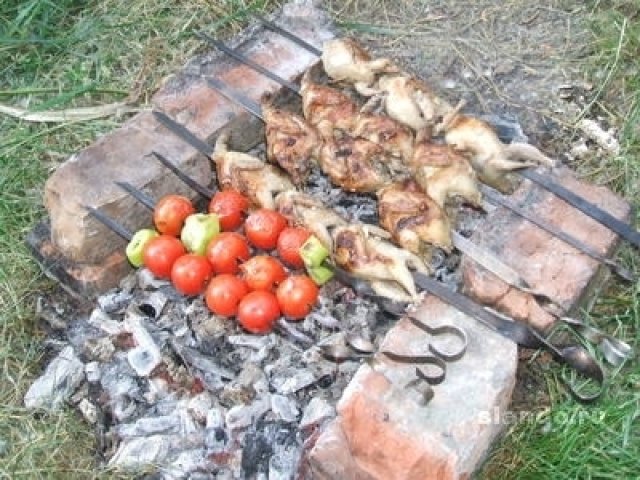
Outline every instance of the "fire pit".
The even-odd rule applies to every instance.
[[[470,475],[502,428],[499,421],[486,422],[487,412],[506,412],[514,382],[517,356],[516,345],[430,295],[413,315],[429,326],[453,325],[465,329],[470,340],[466,356],[447,366],[447,377],[428,402],[420,389],[407,388],[415,379],[415,368],[377,354],[363,363],[351,360],[337,364],[322,356],[322,346],[345,343],[352,334],[372,339],[378,350],[420,355],[433,338],[405,318],[397,322],[377,305],[335,281],[324,287],[320,304],[301,324],[278,323],[278,332],[263,336],[246,335],[232,322],[211,315],[201,299],[184,299],[167,282],[155,280],[146,270],[128,273],[122,243],[81,208],[90,203],[133,230],[147,224],[149,214],[111,183],[126,179],[158,196],[168,193],[196,194],[147,156],[151,150],[160,151],[205,185],[211,181],[209,161],[165,131],[149,113],[143,113],[63,166],[46,185],[50,222],[36,227],[29,242],[46,269],[77,293],[95,295],[98,307],[66,324],[57,355],[24,398],[28,407],[56,408],[69,399],[96,428],[107,463],[136,473],[154,464],[165,478],[422,478],[426,471],[435,478],[457,478]],[[593,296],[593,291],[602,281],[597,262],[500,207],[486,215],[474,209],[462,209],[456,220],[457,228],[519,269],[521,277],[568,312]],[[212,56],[195,60],[155,96],[154,105],[203,138],[209,139],[223,126],[233,131],[234,149],[260,154],[261,125],[207,87],[202,76],[220,77],[257,100],[265,90],[275,91],[274,84],[250,69]],[[464,280],[465,290],[478,299],[544,331],[556,320],[526,293],[509,286],[468,259],[453,255],[435,259],[435,277],[452,287]],[[522,207],[588,243],[606,257],[616,248],[617,236],[538,187],[525,182],[513,197]],[[287,39],[255,26],[239,42],[244,53],[282,76],[293,80],[316,60]],[[378,216],[375,203],[369,196],[348,194],[336,188],[316,168],[308,180],[307,192],[354,222],[374,222]],[[305,5],[288,5],[280,21],[317,46],[332,35],[320,12]],[[564,170],[557,180],[622,220],[628,216],[628,205],[609,191],[581,183]],[[70,183],[92,185],[92,190],[76,188],[68,199],[60,196]],[[129,163],[125,170],[119,169],[124,155],[145,165]],[[280,91],[278,100],[291,105],[296,99]]]

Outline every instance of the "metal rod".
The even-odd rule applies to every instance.
[[[188,138],[187,143],[206,156],[210,157],[214,154],[214,149],[213,147],[197,137],[188,129],[174,120],[164,113],[159,111],[154,110],[152,113],[157,120],[173,133],[179,137],[184,139]]]
[[[130,241],[134,235],[130,231],[120,224],[103,213],[99,210],[93,207],[89,206],[83,206],[89,213],[89,214],[95,218],[108,228],[125,240]]]
[[[228,47],[223,43],[204,33],[200,32],[195,34],[206,42],[214,46],[226,54],[239,61],[245,64],[274,81],[280,84],[295,93],[300,94],[300,88],[295,84],[276,75],[267,69],[247,58],[243,55]]]
[[[253,13],[252,15],[265,27],[271,30],[292,41],[306,50],[317,56],[321,56],[322,51],[288,31],[284,29],[260,15]]]
[[[195,191],[206,198],[211,199],[216,192],[203,185],[196,181],[173,163],[165,157],[156,151],[152,151],[152,155],[161,163],[175,174],[178,178]]]
[[[129,183],[117,181],[114,183],[124,190],[133,197],[139,202],[150,210],[153,211],[155,207],[156,203],[151,197],[146,194]]]
[[[528,168],[517,171],[521,176],[541,186],[600,223],[619,235],[637,247],[640,247],[640,232],[636,231],[628,224],[614,217],[594,204],[588,201],[556,182],[547,175],[544,175],[531,168]]]
[[[233,103],[239,104],[246,110],[257,118],[264,122],[261,106],[256,102],[242,94],[232,89],[218,79],[212,78],[206,78],[205,80],[208,86],[218,92]]]
[[[632,272],[613,260],[605,257],[584,242],[576,238],[545,221],[531,214],[507,198],[488,189],[484,189],[483,194],[484,198],[489,202],[503,207],[533,224],[545,231],[561,240],[597,261],[604,264],[609,267],[612,271],[623,279],[630,282],[634,281],[634,276]]]

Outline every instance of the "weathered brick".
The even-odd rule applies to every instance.
[[[384,479],[413,480],[466,478],[472,473],[501,429],[500,421],[493,421],[489,414],[496,408],[503,413],[508,406],[515,381],[517,350],[516,345],[430,295],[416,311],[415,316],[428,325],[454,324],[465,329],[469,337],[468,351],[462,359],[447,364],[447,377],[443,383],[434,387],[435,395],[429,404],[422,406],[418,392],[406,385],[415,378],[414,366],[395,363],[380,355],[360,368],[345,391],[338,405],[338,417],[320,437],[310,455],[310,464],[317,478],[354,479]],[[407,319],[401,319],[387,335],[379,349],[406,354],[428,353],[428,342],[438,340],[413,326]]]
[[[594,290],[601,281],[598,262],[505,209],[499,207],[491,216],[491,221],[486,222],[472,235],[473,242],[487,247],[494,252],[506,263],[515,268],[530,285],[551,298],[567,311],[572,312],[579,306],[584,306],[583,300],[595,298]],[[524,182],[514,196],[514,201],[529,212],[583,241],[605,256],[610,255],[617,247],[618,237],[605,227],[539,186]],[[542,329],[548,328],[555,319],[540,307],[532,296],[511,287],[469,259],[464,259],[462,266],[466,291],[482,303],[493,306],[519,320],[525,321]],[[569,170],[560,170],[555,174],[559,182],[620,219],[628,219],[630,212],[629,204],[606,188],[579,181]]]

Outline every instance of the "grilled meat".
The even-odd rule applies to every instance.
[[[262,111],[265,124],[266,147],[267,159],[283,168],[291,177],[296,186],[304,183],[317,156],[320,144],[320,140],[316,131],[301,117],[293,113],[276,108],[270,104],[265,102],[262,106]]]
[[[340,139],[327,140],[320,150],[319,163],[322,170],[337,185],[343,189],[352,192],[370,193],[374,192],[391,180],[386,164],[387,158],[383,149],[378,145],[365,139],[346,136]]]
[[[425,84],[416,78],[405,75],[383,75],[378,81],[376,86],[377,94],[383,97],[385,110],[390,117],[416,131],[435,126],[446,113],[452,110],[451,106],[444,100],[439,97]]]
[[[529,144],[521,143],[503,144],[490,126],[485,122],[476,118],[457,114],[450,118],[445,117],[442,128],[445,132],[445,141],[455,149],[464,154],[469,158],[481,181],[504,192],[510,190],[510,183],[506,175],[511,171],[531,166],[544,165],[550,167],[554,166],[554,161],[544,155],[536,148]]]
[[[415,301],[417,297],[417,291],[411,273],[411,269],[419,271],[426,274],[430,273],[428,268],[418,256],[406,250],[397,247],[370,231],[368,225],[350,225],[338,227],[334,230],[332,235],[335,246],[333,258],[337,265],[357,277],[370,281],[372,288],[379,294],[400,301]],[[394,284],[401,286],[403,291],[394,288]]]
[[[378,209],[380,220],[380,225],[389,232],[396,243],[411,252],[429,257],[433,246],[449,251],[452,247],[449,221],[443,209],[423,191],[413,179],[392,183],[378,191]]]
[[[310,70],[302,77],[301,88],[302,106],[305,119],[317,130],[323,139],[333,139],[336,131],[348,132],[352,130],[358,110],[357,105],[345,94],[335,89],[314,83],[310,77]]]
[[[410,162],[410,166],[416,180],[425,191],[439,206],[443,208],[447,200],[456,196],[462,197],[469,203],[475,206],[481,206],[481,195],[478,189],[476,174],[467,159],[454,151],[450,146],[435,144],[422,140],[417,142]]]
[[[229,132],[224,132],[217,138],[213,159],[216,166],[219,185],[221,189],[230,188],[236,189],[248,197],[253,205],[265,208],[275,208],[274,196],[281,192],[294,189],[293,185],[286,174],[276,167],[268,164],[256,157],[243,153],[228,150]]]
[[[388,58],[383,58],[372,60],[368,53],[351,38],[330,40],[323,45],[322,61],[325,71],[333,80],[351,82],[358,92],[367,92],[369,87],[374,83],[376,75],[380,73],[387,73],[398,72],[398,68]]]
[[[389,166],[395,172],[402,172],[406,171],[406,164],[412,159],[414,138],[412,131],[410,129],[389,117],[370,113],[361,113],[356,119],[353,130],[350,132],[352,136],[363,138],[379,145],[389,157]]]

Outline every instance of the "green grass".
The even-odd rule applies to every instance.
[[[190,34],[200,28],[233,32],[244,23],[246,8],[269,8],[273,2],[194,0],[109,0],[88,2],[79,0],[5,0],[0,3],[0,103],[28,108],[34,111],[111,103],[132,96],[144,105],[166,75],[179,69],[201,46]],[[121,123],[122,117],[69,124],[31,124],[0,115],[0,378],[0,478],[90,478],[114,475],[96,471],[93,431],[72,411],[37,416],[21,408],[24,391],[38,373],[43,352],[42,335],[34,315],[36,296],[53,288],[33,262],[22,240],[33,224],[45,215],[41,204],[43,183],[53,169],[69,156]],[[636,478],[640,469],[640,393],[640,372],[635,362],[614,373],[609,391],[601,403],[585,408],[566,398],[558,383],[558,370],[543,372],[551,397],[552,408],[515,425],[493,454],[481,474],[485,478]],[[584,171],[598,171],[597,181],[606,182],[630,199],[637,199],[640,192],[640,62],[640,26],[637,3],[631,0],[595,3],[588,12],[595,38],[584,68],[596,87],[588,115],[600,115],[622,130],[623,153],[604,166],[581,165]],[[640,338],[640,292],[637,286],[615,285],[602,299],[592,313],[593,320],[638,347]],[[620,256],[637,271],[637,255],[627,249]],[[341,16],[339,20],[365,30],[357,18]],[[387,12],[398,3],[370,0]],[[375,34],[391,33],[381,26]]]

